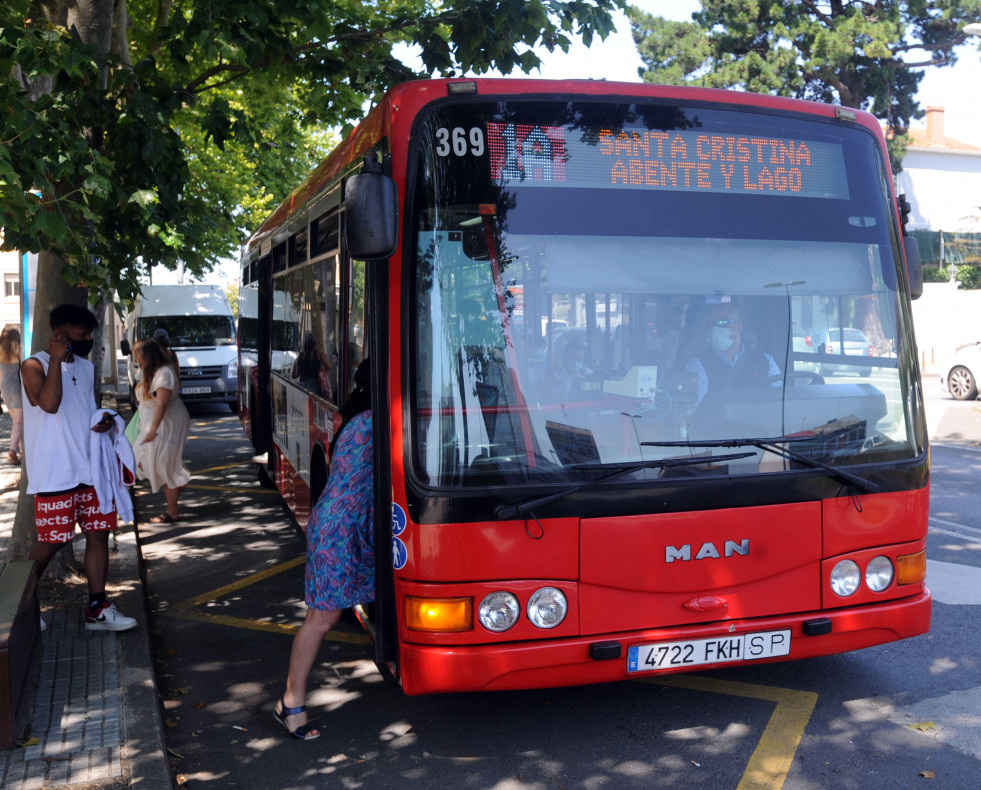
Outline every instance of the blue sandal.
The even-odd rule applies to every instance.
[[[273,713],[274,717],[289,733],[293,737],[303,741],[316,739],[320,737],[320,733],[310,734],[313,726],[308,722],[294,729],[290,729],[287,720],[288,717],[305,712],[305,706],[290,708],[286,707],[285,702],[285,696],[279,702],[283,710],[279,711],[274,707]]]

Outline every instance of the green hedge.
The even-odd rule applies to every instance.
[[[962,265],[957,267],[955,278],[958,283],[958,289],[965,290],[981,289],[981,267],[973,265]]]
[[[950,268],[942,269],[932,266],[925,266],[923,269],[923,274],[924,282],[929,283],[945,283],[950,281]]]

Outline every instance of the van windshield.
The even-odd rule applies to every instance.
[[[234,345],[235,341],[234,325],[231,317],[218,315],[201,315],[185,316],[177,315],[147,317],[140,319],[136,335],[141,338],[152,336],[157,329],[162,328],[168,333],[171,348],[188,348],[224,345]]]

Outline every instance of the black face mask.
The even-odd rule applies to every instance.
[[[93,348],[94,346],[94,341],[90,339],[88,340],[71,341],[70,348],[73,355],[83,357],[87,357]]]

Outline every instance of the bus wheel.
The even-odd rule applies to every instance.
[[[324,490],[326,486],[328,474],[326,462],[322,455],[317,454],[311,467],[310,487],[311,491],[311,508],[315,506]]]
[[[266,488],[275,488],[275,481],[270,475],[269,470],[265,464],[256,464],[257,479],[261,487]]]

